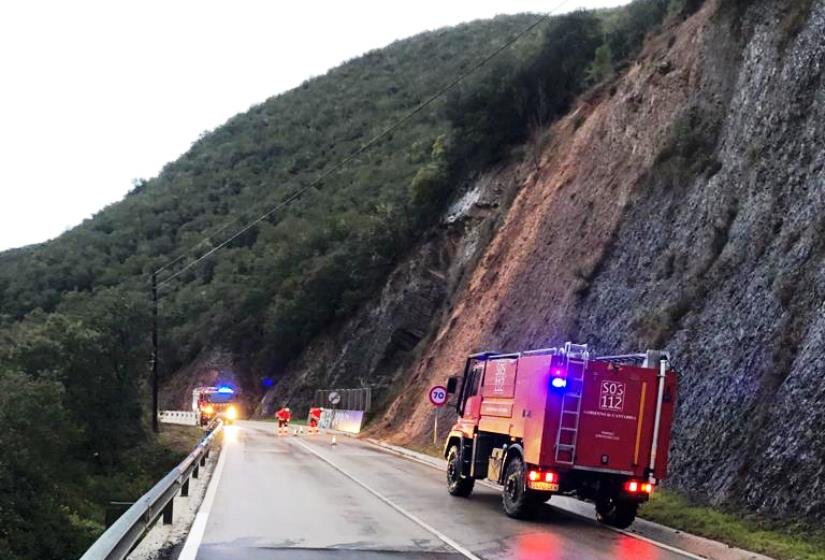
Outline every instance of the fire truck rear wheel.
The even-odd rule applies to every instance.
[[[632,524],[635,519],[638,508],[638,503],[610,498],[605,498],[596,501],[596,513],[598,521],[611,526],[621,529],[626,529]]]
[[[472,492],[474,485],[474,479],[470,478],[461,477],[461,461],[458,447],[454,445],[449,449],[447,460],[447,472],[448,490],[451,495],[461,497],[468,497]]]
[[[525,484],[525,464],[519,456],[513,456],[507,464],[504,480],[503,495],[503,506],[506,514],[510,517],[518,519],[528,519],[534,516],[540,504],[546,501],[547,497],[539,493],[528,490]]]

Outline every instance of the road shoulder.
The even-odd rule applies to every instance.
[[[657,546],[685,555],[685,557],[712,560],[774,560],[769,557],[753,552],[734,547],[643,519],[637,519],[629,530],[621,530],[605,526],[604,528],[646,541]],[[362,441],[382,450],[426,465],[442,471],[447,469],[445,460],[371,438],[367,438]],[[556,496],[551,500],[550,505],[566,513],[590,520],[596,525],[594,505],[578,500],[562,496]],[[343,432],[339,434],[350,438],[353,436]],[[484,483],[494,488],[494,484]]]

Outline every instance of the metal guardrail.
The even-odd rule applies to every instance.
[[[198,479],[200,467],[204,465],[216,436],[222,430],[222,424],[218,423],[212,430],[179,465],[171,471],[151,489],[137,500],[122,516],[115,521],[82,556],[79,560],[123,560],[162,514],[164,524],[171,524],[173,515],[173,501],[177,491],[181,490],[181,496],[188,496],[190,476]]]

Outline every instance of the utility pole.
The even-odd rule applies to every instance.
[[[158,303],[157,280],[157,273],[153,271],[152,278],[152,293],[153,309],[152,332],[152,428],[155,433],[159,433],[158,412],[158,395],[159,391],[158,368]]]

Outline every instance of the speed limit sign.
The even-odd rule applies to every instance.
[[[442,406],[446,403],[448,395],[446,387],[440,385],[436,385],[431,388],[429,392],[429,400],[433,405],[438,407]]]

